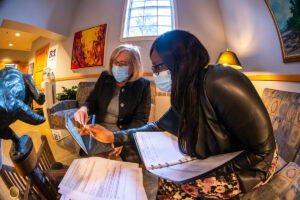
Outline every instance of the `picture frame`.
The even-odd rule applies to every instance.
[[[72,49],[71,69],[83,68],[87,67],[98,66],[104,66],[104,55],[106,35],[107,28],[107,24],[103,24],[91,28],[76,32],[74,36],[73,48]]]
[[[279,38],[281,46],[283,58],[284,63],[300,61],[300,14],[297,10],[297,7],[300,7],[300,0],[283,0],[285,1],[279,0],[264,0],[271,14],[275,24]]]
[[[28,74],[33,75],[34,69],[34,63],[32,62],[33,63],[29,63],[28,66]]]

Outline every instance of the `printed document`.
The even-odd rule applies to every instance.
[[[62,194],[61,199],[84,200],[93,200],[91,199],[100,200],[146,200],[147,198],[143,185],[142,169],[138,167],[138,164],[111,160],[98,157],[91,157],[89,158],[77,159],[73,161],[71,165],[59,186],[59,193]]]

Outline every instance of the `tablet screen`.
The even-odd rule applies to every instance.
[[[76,129],[69,117],[67,117],[65,118],[66,122],[66,127],[67,129],[75,140],[79,145],[85,152],[88,156],[88,152],[83,141],[82,137],[81,137],[79,132]]]

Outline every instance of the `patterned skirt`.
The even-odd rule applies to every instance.
[[[207,177],[193,181],[189,183],[185,184],[180,184],[176,183],[160,178],[159,181],[159,186],[157,196],[157,200],[177,200],[181,199],[190,200],[202,197],[210,199],[230,199],[234,197],[242,192],[236,175],[235,173],[230,173],[226,177],[221,175],[219,176]],[[278,150],[276,147],[271,165],[268,172],[266,182],[261,182],[254,187],[258,187],[268,182],[275,172],[278,156]]]

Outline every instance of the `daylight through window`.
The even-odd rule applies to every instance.
[[[128,37],[151,36],[156,36],[171,30],[175,28],[174,21],[174,9],[173,0],[128,0],[128,4],[127,6],[125,23],[123,36],[124,38]]]

